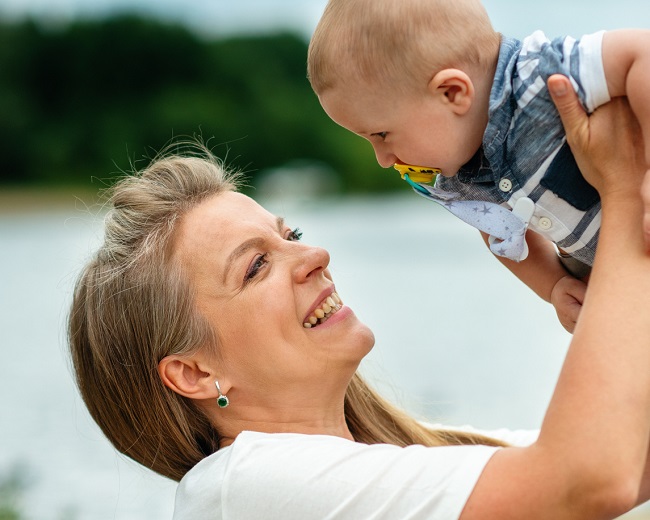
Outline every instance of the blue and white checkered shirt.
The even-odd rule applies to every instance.
[[[522,41],[506,38],[502,40],[495,78],[490,97],[489,120],[482,147],[472,160],[452,178],[438,176],[436,188],[460,194],[461,199],[487,201],[512,208],[520,197],[529,197],[535,204],[535,210],[529,226],[575,258],[589,265],[593,264],[600,224],[600,201],[597,191],[584,180],[567,145],[563,126],[546,86],[548,78],[558,72],[569,77],[585,108],[590,112],[610,100],[601,55],[603,32],[585,36],[578,40],[568,37],[550,40],[539,30]]]

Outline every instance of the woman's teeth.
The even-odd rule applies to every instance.
[[[306,328],[312,328],[326,321],[331,316],[341,308],[342,302],[340,298],[336,292],[333,292],[330,296],[325,299],[312,313],[302,325]]]

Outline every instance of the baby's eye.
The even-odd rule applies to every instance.
[[[300,241],[302,237],[303,234],[301,230],[297,227],[289,232],[286,238],[287,240],[292,241]]]
[[[385,140],[388,133],[389,132],[384,131],[383,132],[379,132],[371,134],[371,136],[375,136],[380,137],[383,142]]]

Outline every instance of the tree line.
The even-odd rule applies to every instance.
[[[199,135],[228,165],[246,172],[253,186],[258,173],[296,161],[327,165],[344,191],[382,191],[401,187],[397,176],[380,170],[369,145],[331,122],[321,108],[306,78],[307,42],[298,35],[286,33],[205,39],[184,27],[128,14],[105,19],[75,21],[63,27],[51,28],[30,20],[19,22],[0,22],[0,151],[2,158],[0,184],[43,185],[66,184],[77,185],[99,180],[108,183],[153,155],[173,139]]]

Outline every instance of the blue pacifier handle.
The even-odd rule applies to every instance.
[[[426,189],[417,183],[416,183],[410,179],[408,174],[405,173],[402,178],[414,189],[419,192],[423,194],[428,195],[429,193]]]

